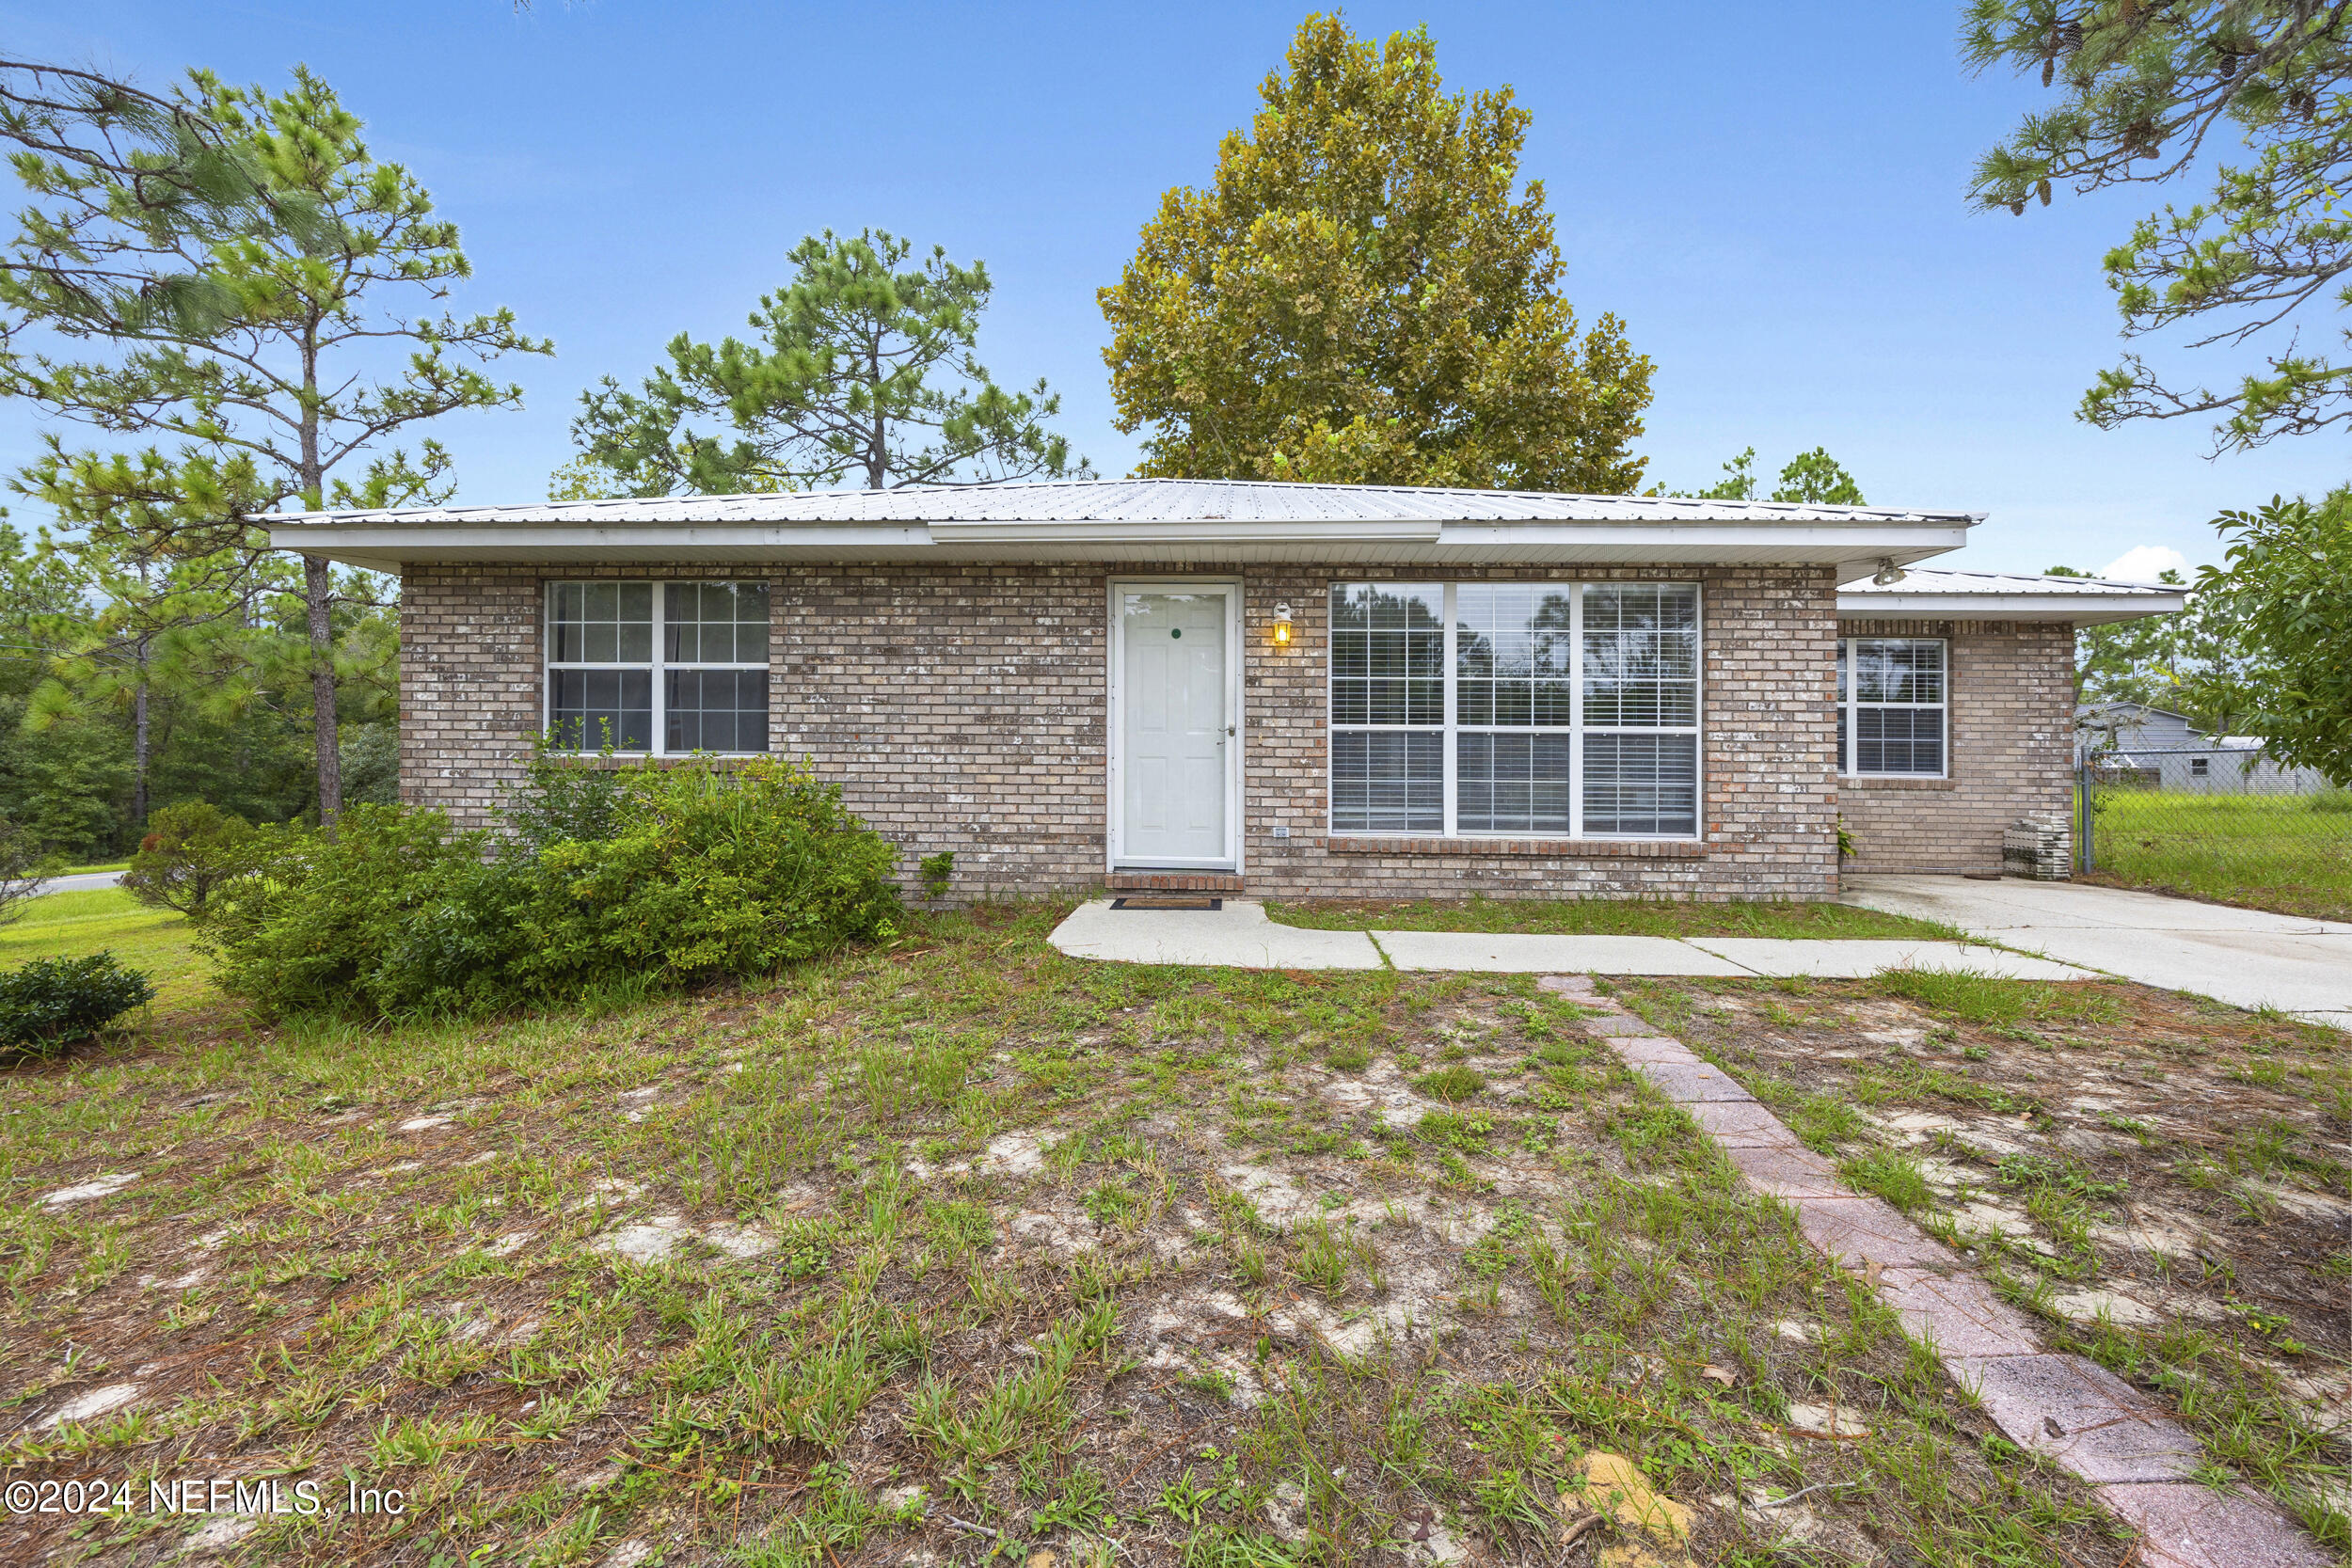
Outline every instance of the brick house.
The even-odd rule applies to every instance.
[[[537,736],[644,754],[773,752],[808,758],[907,859],[952,849],[961,895],[1110,887],[1201,887],[1281,896],[1508,895],[1813,898],[1835,891],[1841,816],[1866,870],[1997,871],[2008,824],[2070,809],[2074,626],[2179,609],[2177,590],[1903,568],[1962,546],[1979,515],[1753,502],[1230,482],[1104,481],[285,515],[269,519],[275,546],[401,576],[403,798],[482,823]]]

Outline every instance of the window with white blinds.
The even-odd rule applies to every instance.
[[[1360,583],[1331,586],[1331,832],[1345,834],[1689,838],[1698,836],[1699,605],[1696,585],[1637,583]]]

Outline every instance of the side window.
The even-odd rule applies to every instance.
[[[1947,645],[1943,639],[1855,639],[1840,641],[1837,671],[1838,733],[1842,771],[1850,774],[1927,777],[1945,777],[1947,760]]]
[[[546,716],[553,744],[564,749],[656,754],[761,752],[767,751],[769,592],[765,582],[551,582],[547,587]]]

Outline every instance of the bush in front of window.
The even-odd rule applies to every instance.
[[[726,975],[761,974],[852,942],[894,935],[903,908],[890,877],[896,850],[840,805],[838,790],[788,762],[762,758],[739,767],[641,767],[604,773],[588,800],[540,801],[539,826],[603,827],[604,837],[550,837],[457,831],[436,810],[365,805],[346,811],[333,838],[302,828],[263,829],[246,872],[213,894],[198,939],[215,957],[221,987],[268,1015],[312,1013],[362,1017],[467,1016],[527,1002],[558,1002],[596,989],[655,990]]]
[[[897,848],[841,806],[839,786],[820,783],[803,766],[761,756],[728,768],[708,763],[626,769],[612,838],[601,841],[566,840],[539,850],[533,867],[541,895],[531,915],[532,941],[514,963],[515,975],[529,989],[559,991],[647,974],[667,984],[712,975],[760,974],[858,942],[893,936],[903,911],[894,881]]]

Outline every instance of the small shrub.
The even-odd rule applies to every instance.
[[[147,832],[120,885],[140,902],[154,907],[168,908],[200,921],[215,891],[244,869],[257,835],[251,824],[207,802],[198,801],[162,808],[150,814]]]
[[[101,951],[79,958],[47,958],[35,959],[0,978],[0,1046],[29,1053],[46,1053],[95,1035],[114,1019],[151,1001],[155,993],[146,975],[122,966],[109,952]]]
[[[2330,814],[2352,813],[2352,788],[2332,784],[2324,787],[2310,797],[2310,809],[2316,813]]]
[[[926,898],[935,901],[945,896],[949,887],[953,873],[955,857],[953,851],[941,851],[921,859],[918,869],[920,880]]]
[[[551,751],[551,737],[542,736],[535,744],[523,779],[509,784],[499,815],[511,837],[533,852],[564,841],[602,842],[614,836],[621,806],[626,770],[613,768],[609,748],[592,760]]]

